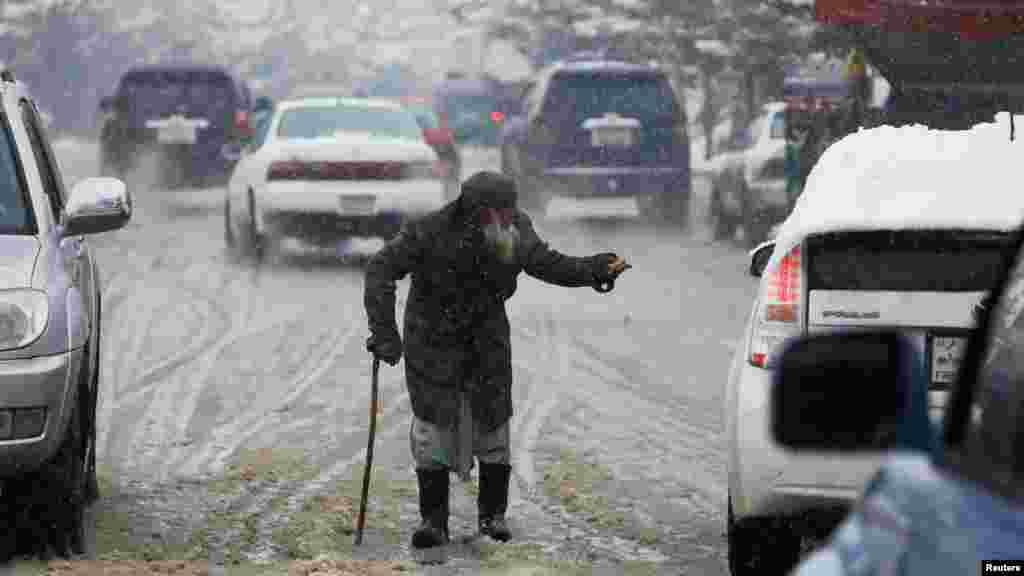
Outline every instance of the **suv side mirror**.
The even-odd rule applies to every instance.
[[[132,209],[132,200],[125,183],[117,178],[101,177],[99,178],[88,178],[79,182],[73,187],[61,216],[62,237],[96,234],[122,228],[131,219]]]
[[[749,274],[754,277],[761,277],[774,251],[775,244],[772,240],[759,245],[750,252],[751,260]]]
[[[926,378],[918,365],[918,353],[912,341],[898,332],[846,332],[814,335],[797,339],[785,347],[772,374],[773,384],[771,395],[771,431],[776,442],[788,449],[813,452],[866,452],[901,447],[929,450],[937,437],[928,416]]]

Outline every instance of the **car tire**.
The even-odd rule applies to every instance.
[[[82,396],[88,392],[79,388],[79,396],[71,420],[56,454],[40,471],[42,477],[39,485],[58,489],[60,494],[39,495],[47,500],[50,506],[41,507],[43,512],[36,519],[47,522],[51,528],[51,544],[58,557],[69,558],[74,555],[84,553],[86,536],[86,468],[85,447],[87,440],[82,434],[83,427]],[[60,502],[61,506],[51,506],[54,501]]]
[[[266,255],[266,243],[264,238],[259,233],[257,229],[256,218],[256,209],[254,196],[250,190],[248,197],[248,219],[244,234],[245,238],[244,242],[246,255],[258,263],[262,263]]]
[[[748,247],[753,248],[765,241],[768,235],[769,227],[753,208],[749,191],[745,186],[741,190],[742,204],[743,208],[742,223],[745,241]]]
[[[232,225],[231,218],[230,203],[225,200],[224,207],[224,239],[226,247],[230,250],[233,250],[237,248],[237,242]]]
[[[726,213],[722,203],[721,192],[716,184],[712,189],[711,199],[709,205],[709,214],[708,223],[712,233],[714,240],[726,240],[734,238],[736,229],[736,224],[732,216]]]
[[[14,559],[18,552],[18,501],[15,492],[17,479],[13,478],[2,481],[2,493],[0,493],[0,517],[5,518],[0,529],[0,563],[7,563]]]
[[[84,492],[87,504],[92,504],[100,498],[97,474],[96,415],[98,403],[98,394],[100,378],[102,355],[101,333],[102,329],[102,301],[98,296],[96,304],[96,313],[95,320],[97,327],[95,335],[95,341],[90,344],[92,352],[95,356],[94,368],[89,377],[89,384],[90,394],[86,413],[88,417],[87,438],[90,448],[86,465],[85,487]]]
[[[789,574],[799,561],[801,539],[781,521],[775,523],[769,519],[750,519],[739,522],[734,516],[730,495],[728,499],[727,528],[729,573],[733,576],[750,576],[768,574]]]

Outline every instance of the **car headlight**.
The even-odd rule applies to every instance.
[[[10,350],[24,347],[34,342],[42,335],[48,323],[49,314],[47,297],[44,292],[36,290],[18,289],[14,290],[0,290],[0,350]]]

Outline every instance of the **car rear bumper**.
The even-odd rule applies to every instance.
[[[770,428],[770,372],[739,359],[738,386],[730,420],[730,489],[734,514],[740,518],[749,517],[796,516],[804,512],[846,507],[858,498],[865,484],[881,464],[882,458],[874,456],[798,455],[786,451],[772,440]]]
[[[140,159],[148,155],[155,155],[162,162],[172,162],[192,178],[198,180],[227,176],[235,164],[222,155],[222,147],[232,140],[228,138],[213,138],[192,144],[163,144],[150,137],[135,137],[109,143],[107,146],[119,147],[122,151],[118,154],[129,167],[135,167]]]
[[[0,440],[0,477],[11,477],[35,470],[54,455],[63,436],[63,431],[71,414],[70,400],[75,396],[73,386],[78,380],[78,371],[81,364],[82,350],[77,350],[58,355],[24,359],[0,361],[0,411],[23,408],[46,408],[46,413],[42,433],[31,437],[5,440]]]
[[[283,210],[269,212],[264,215],[265,228],[272,236],[295,238],[316,244],[329,245],[344,239],[356,237],[390,239],[397,234],[406,220],[404,215],[394,212],[388,212],[362,216],[335,214],[320,212],[304,212]]]
[[[395,235],[405,222],[422,216],[443,206],[445,201],[445,186],[442,180],[424,179],[401,181],[331,182],[270,182],[258,198],[263,229],[269,234],[298,238],[317,243],[331,243],[341,239],[356,237],[370,237],[389,238]]]
[[[597,198],[653,196],[669,193],[690,192],[690,173],[688,169],[669,166],[667,167],[585,167],[551,168],[544,171],[541,177],[541,186],[553,195],[577,198]]]

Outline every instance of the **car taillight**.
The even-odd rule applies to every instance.
[[[303,162],[291,161],[286,161],[282,162],[276,162],[271,165],[268,170],[267,177],[267,181],[280,180],[295,180],[302,179],[305,169]]]
[[[500,111],[493,111],[490,115],[491,119],[494,124],[499,125],[505,120],[505,114]]]
[[[751,338],[749,363],[755,366],[765,368],[770,366],[774,355],[779,352],[779,347],[788,339],[802,332],[802,312],[804,289],[804,278],[799,244],[789,252],[779,263],[775,269],[767,271],[763,283]]]
[[[235,114],[235,126],[240,135],[244,137],[248,137],[252,135],[252,128],[250,122],[248,111],[242,110],[237,110]]]

